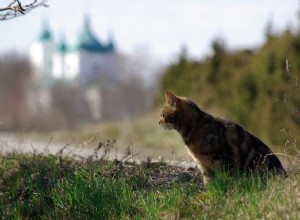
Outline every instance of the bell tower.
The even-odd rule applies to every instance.
[[[34,73],[34,81],[39,84],[43,87],[47,87],[51,86],[52,80],[52,72],[53,66],[52,59],[53,61],[54,43],[53,38],[47,21],[45,19],[42,26],[42,29],[38,38],[31,46],[30,51],[30,58],[33,65]]]

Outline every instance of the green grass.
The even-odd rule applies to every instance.
[[[139,165],[129,166],[118,161],[94,160],[76,161],[71,158],[63,158],[55,156],[27,155],[15,153],[0,157],[0,216],[4,219],[134,219],[172,219],[176,218],[193,219],[254,219],[258,218],[273,219],[296,219],[300,217],[300,175],[292,174],[286,179],[269,175],[264,178],[258,176],[244,177],[230,177],[221,173],[204,189],[197,170],[188,171],[175,166],[169,166],[164,163],[152,163],[146,162]]]

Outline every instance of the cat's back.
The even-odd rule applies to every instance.
[[[200,125],[197,132],[195,133],[196,141],[198,137],[198,142],[197,146],[192,146],[192,152],[199,161],[205,161],[206,167],[209,165],[207,158],[210,158],[212,165],[218,164],[227,166],[232,170],[246,172],[257,170],[263,171],[272,170],[279,172],[285,176],[287,175],[279,159],[264,142],[238,124],[232,121],[219,118],[215,118],[212,116],[207,119],[205,125]],[[202,159],[206,157],[206,160]]]
[[[224,124],[226,128],[226,132],[225,132],[228,144],[228,145],[232,150],[232,156],[237,165],[239,170],[245,172],[257,170],[264,171],[268,170],[272,170],[277,171],[286,176],[285,171],[280,161],[276,155],[272,151],[263,141],[256,136],[251,133],[238,124],[234,122],[230,121],[221,120],[222,124]]]

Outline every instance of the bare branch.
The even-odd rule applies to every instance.
[[[13,0],[7,7],[1,8],[0,9],[0,21],[12,19],[22,15],[24,15],[28,13],[35,8],[42,6],[45,7],[49,7],[48,3],[47,5],[48,0],[33,0],[33,2],[29,4],[25,5],[24,5],[18,0]]]

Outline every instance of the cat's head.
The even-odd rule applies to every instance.
[[[178,97],[172,93],[168,91],[166,91],[165,94],[166,98],[166,102],[162,108],[160,112],[160,116],[159,125],[161,125],[164,129],[169,130],[176,129],[177,121],[179,116],[180,108],[180,101],[181,103],[180,97]]]
[[[166,102],[162,108],[160,113],[160,117],[159,124],[160,125],[167,130],[177,129],[175,130],[177,130],[190,123],[200,119],[207,118],[211,117],[211,116],[202,111],[197,105],[196,103],[185,97],[179,96],[174,95],[171,91],[166,91],[165,94],[166,98]]]

